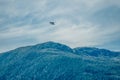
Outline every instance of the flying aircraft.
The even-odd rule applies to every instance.
[[[52,25],[55,25],[55,22],[48,22]]]

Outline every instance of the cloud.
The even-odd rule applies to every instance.
[[[113,42],[118,40],[120,39],[119,34],[120,30],[119,26],[120,24],[116,24],[116,22],[112,22],[115,23],[112,25],[104,24],[103,20],[105,19],[106,19],[106,23],[108,23],[108,17],[104,16],[104,14],[107,15],[108,14],[106,8],[107,9],[114,7],[113,9],[119,10],[120,6],[120,1],[118,0],[115,1],[111,0],[91,0],[93,1],[87,0],[59,0],[61,1],[55,0],[43,0],[45,1],[39,0],[11,0],[12,1],[6,0],[0,0],[0,42],[1,46],[0,47],[0,51],[4,51],[18,47],[28,45],[39,43],[47,41],[51,41],[51,40],[60,42],[72,46],[70,47],[85,46],[94,46],[96,47],[100,45],[104,47],[106,45],[104,44],[112,43],[110,44],[109,49],[113,48]],[[48,21],[55,21],[56,25],[54,26],[50,25]],[[95,13],[100,13],[100,15],[102,14],[103,15],[101,18],[98,14]],[[112,15],[117,15],[113,11]],[[118,19],[113,19],[111,16],[111,19],[116,20]],[[107,12],[105,14],[104,9]],[[101,23],[99,19],[102,19]],[[95,14],[96,14],[96,18],[95,18]],[[94,18],[96,20],[92,20]],[[114,45],[115,46],[118,44]]]

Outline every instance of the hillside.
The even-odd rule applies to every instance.
[[[120,80],[120,52],[115,52],[103,49],[93,48],[88,47],[76,48],[73,49],[66,45],[49,41],[51,42],[48,42],[31,46],[21,47],[11,51],[3,53],[0,54],[0,80]]]

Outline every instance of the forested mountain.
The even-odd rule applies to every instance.
[[[104,49],[93,48],[89,47],[75,48],[73,49],[66,45],[49,41],[51,42],[46,42],[44,43],[31,46],[21,47],[11,51],[3,53],[0,54],[0,80],[120,80],[120,54],[119,52],[115,52]]]

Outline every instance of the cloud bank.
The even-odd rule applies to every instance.
[[[119,24],[120,18],[119,14],[120,12],[120,1],[118,0],[91,0],[93,1],[87,0],[59,0],[61,1],[55,0],[10,0],[12,1],[6,0],[0,0],[0,52],[3,52],[17,47],[35,44],[47,41],[54,41],[63,43],[68,45],[72,47],[91,46],[94,47],[106,48],[112,50],[120,50],[119,48],[120,42],[119,44],[120,38],[120,22]],[[53,25],[55,26],[49,24],[49,21],[55,21],[56,25]]]

